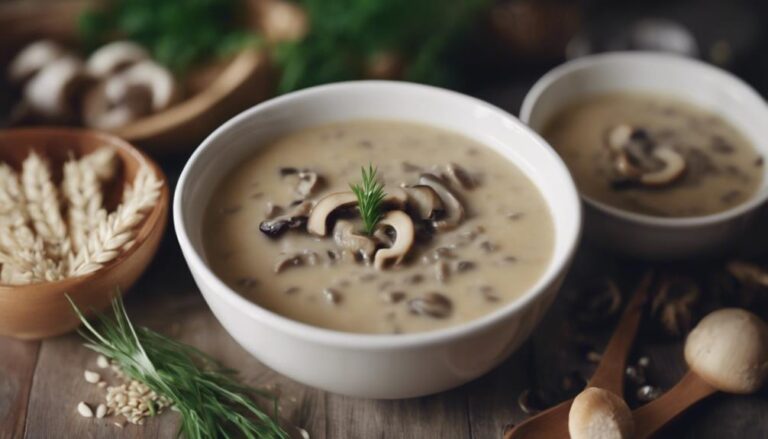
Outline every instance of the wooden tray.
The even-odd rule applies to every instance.
[[[270,63],[264,51],[253,49],[244,51],[230,59],[211,63],[190,73],[185,81],[187,96],[183,101],[162,112],[151,115],[121,128],[109,131],[157,155],[193,149],[203,138],[223,122],[239,112],[269,97],[274,92]],[[0,4],[0,71],[5,72],[6,65],[14,54],[27,43],[42,38],[49,38],[73,45],[77,40],[76,28],[79,15],[89,3],[81,0],[63,1],[19,1]]]

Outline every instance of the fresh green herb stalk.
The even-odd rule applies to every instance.
[[[362,178],[362,184],[350,184],[351,189],[357,198],[359,211],[362,219],[364,232],[369,235],[372,235],[378,222],[380,221],[383,215],[382,208],[383,201],[387,194],[383,191],[383,186],[377,179],[377,171],[370,163],[368,169],[361,168]]]
[[[113,316],[99,315],[97,326],[88,321],[70,298],[70,303],[85,327],[78,332],[87,340],[85,346],[115,361],[126,375],[145,384],[155,392],[171,400],[181,414],[182,420],[179,434],[189,439],[244,437],[248,438],[285,439],[289,437],[277,422],[277,399],[270,394],[241,385],[233,377],[234,371],[224,368],[215,359],[192,347],[178,342],[143,327],[134,327],[128,317],[122,300],[118,294],[112,303]],[[253,395],[270,401],[275,409],[272,416],[261,410],[252,399]]]

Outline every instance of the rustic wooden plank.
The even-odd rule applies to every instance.
[[[326,393],[326,408],[329,421],[326,436],[333,439],[380,438],[384,439],[419,438],[464,439],[470,437],[470,432],[465,391],[462,387],[438,395],[404,400],[365,400]]]
[[[41,343],[20,341],[0,336],[0,439],[7,439],[23,437],[31,386]]]
[[[527,417],[517,403],[517,399],[521,392],[530,387],[533,373],[532,366],[532,352],[530,343],[526,343],[506,361],[492,372],[467,385],[465,389],[467,394],[469,419],[472,437],[477,439],[486,438],[500,438],[506,426],[520,422]]]

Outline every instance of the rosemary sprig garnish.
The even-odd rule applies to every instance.
[[[383,189],[383,185],[377,180],[377,169],[372,167],[371,163],[366,171],[365,167],[361,167],[362,179],[362,184],[350,184],[350,188],[357,197],[358,207],[363,223],[364,232],[369,235],[373,234],[376,225],[382,217],[382,205],[386,194]]]
[[[84,326],[79,332],[87,341],[85,346],[115,361],[125,375],[143,383],[158,394],[170,399],[181,414],[181,423],[179,434],[189,439],[244,437],[249,438],[288,439],[288,435],[277,422],[277,400],[271,394],[241,385],[233,377],[235,372],[225,368],[213,358],[193,347],[183,344],[143,327],[134,327],[127,314],[122,300],[118,294],[112,303],[113,317],[102,314],[97,317],[99,329],[87,320],[71,299],[67,297]],[[253,395],[270,401],[275,409],[272,416],[261,410],[252,400]]]

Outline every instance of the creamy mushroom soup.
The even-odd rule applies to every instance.
[[[476,319],[517,299],[535,283],[549,263],[554,244],[554,231],[548,207],[536,187],[516,166],[491,149],[458,134],[428,126],[396,121],[364,121],[360,120],[317,127],[291,134],[255,151],[254,155],[239,165],[221,182],[210,202],[204,232],[207,259],[214,272],[231,287],[259,305],[292,319],[326,328],[359,333],[407,333],[437,329]],[[381,219],[370,235],[365,233],[355,194],[350,189],[350,184],[361,184],[361,168],[371,165],[386,194],[382,200]]]
[[[761,184],[763,173],[763,158],[743,135],[721,117],[685,102],[662,96],[626,93],[616,93],[591,97],[567,107],[554,117],[542,133],[565,160],[581,192],[594,200],[629,211],[663,217],[683,217],[707,215],[727,210],[749,199]]]

